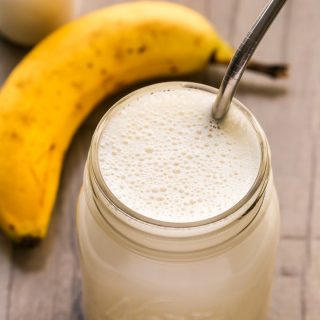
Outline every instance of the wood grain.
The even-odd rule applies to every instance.
[[[282,217],[281,237],[269,320],[318,320],[320,312],[320,111],[320,32],[320,2],[316,0],[291,0],[286,6],[270,29],[263,42],[256,52],[255,59],[271,62],[289,62],[291,70],[289,79],[275,82],[260,76],[247,73],[242,82],[237,95],[255,114],[267,133],[272,150],[274,175],[280,198]],[[83,169],[92,134],[97,123],[102,115],[113,102],[126,93],[129,89],[104,101],[82,126],[76,135],[66,156],[59,193],[48,236],[38,248],[28,251],[13,247],[8,240],[0,235],[0,320],[26,320],[30,319],[43,320],[78,320],[83,319],[79,266],[76,245],[74,220],[77,197],[81,185]],[[240,42],[264,4],[266,0],[204,0],[198,1],[182,0],[177,2],[183,3],[192,7],[208,17],[215,25],[220,34],[235,46]],[[0,39],[0,84],[4,81],[12,69],[27,51]],[[212,66],[198,75],[187,79],[218,86],[225,68]],[[94,0],[83,2],[81,13],[120,1]]]

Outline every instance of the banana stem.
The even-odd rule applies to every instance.
[[[264,63],[252,60],[248,64],[247,69],[256,72],[267,75],[268,76],[275,79],[286,78],[288,75],[289,70],[289,66],[286,64],[280,64],[282,63],[276,64],[272,64]],[[214,57],[213,59],[210,60],[210,63],[227,65],[230,63],[226,62],[221,62],[215,61]]]
[[[269,76],[274,79],[285,78],[288,76],[289,68],[290,67],[286,64],[271,64],[263,63],[255,61],[250,61],[247,67],[250,70],[268,75]]]

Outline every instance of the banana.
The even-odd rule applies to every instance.
[[[32,245],[45,237],[56,196],[64,155],[75,132],[81,123],[102,98],[131,83],[155,77],[187,74],[204,68],[210,58],[224,64],[229,62],[234,52],[232,48],[220,38],[214,29],[204,17],[188,8],[173,3],[149,1],[120,4],[99,10],[72,22],[55,31],[39,44],[18,64],[4,84],[0,93],[0,228],[15,242]]]

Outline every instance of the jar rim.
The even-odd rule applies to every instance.
[[[232,104],[238,107],[248,120],[257,136],[260,149],[260,163],[257,175],[251,187],[245,195],[235,204],[230,208],[213,217],[201,220],[189,222],[171,222],[154,219],[146,216],[129,208],[115,196],[109,188],[102,176],[100,168],[98,156],[99,152],[100,140],[105,124],[112,113],[118,107],[125,101],[134,96],[150,90],[167,88],[189,88],[203,90],[217,95],[218,89],[210,86],[198,83],[181,81],[171,81],[169,82],[164,82],[151,85],[136,90],[125,96],[113,105],[105,114],[100,121],[96,129],[92,139],[92,144],[89,153],[89,159],[92,163],[92,167],[90,171],[93,175],[94,181],[103,197],[107,199],[120,212],[125,215],[127,219],[133,219],[152,226],[157,227],[175,229],[186,229],[202,227],[219,223],[219,226],[225,226],[241,218],[247,211],[239,210],[246,206],[255,195],[258,197],[259,191],[270,173],[269,149],[266,137],[261,127],[251,112],[238,100],[234,98]],[[247,210],[253,205],[249,204]]]

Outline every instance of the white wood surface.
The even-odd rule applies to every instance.
[[[280,199],[282,218],[281,237],[269,320],[320,320],[320,314],[320,48],[320,0],[290,0],[277,19],[257,51],[255,59],[271,62],[288,62],[291,68],[289,80],[273,81],[262,76],[246,73],[236,96],[252,110],[266,131],[272,150],[274,175]],[[121,96],[121,94],[104,101],[82,126],[76,135],[66,156],[59,193],[48,236],[39,247],[30,251],[17,248],[0,235],[0,320],[56,320],[83,319],[81,304],[80,274],[76,247],[74,218],[77,196],[81,185],[82,173],[91,137],[98,120],[110,105]],[[215,25],[220,34],[235,46],[240,42],[266,1],[262,0],[218,0],[184,1],[177,1],[186,4],[207,16]],[[10,71],[26,52],[0,39],[0,84],[4,81]],[[223,71],[221,67],[210,67],[202,73],[189,79],[203,82],[218,86]],[[83,2],[82,12],[120,1],[92,0]]]

